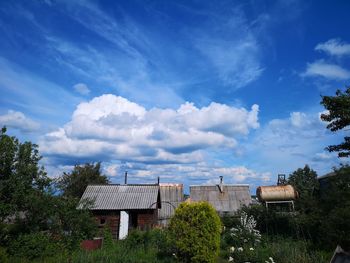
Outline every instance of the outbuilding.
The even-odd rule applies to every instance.
[[[212,185],[194,185],[190,186],[190,202],[204,201],[209,202],[216,210],[220,215],[230,215],[235,213],[239,209],[244,206],[247,206],[251,204],[251,197],[249,189],[249,185],[239,185],[223,184],[221,177],[220,180],[220,184]]]
[[[81,198],[80,204],[87,201],[92,203],[89,208],[95,217],[100,228],[108,226],[111,230],[113,237],[117,239],[123,239],[127,236],[130,229],[139,229],[143,230],[151,228],[157,225],[158,217],[158,210],[161,206],[160,188],[158,184],[128,184],[126,185],[112,184],[106,185],[88,185]]]
[[[160,191],[162,207],[159,209],[158,214],[158,224],[163,227],[167,226],[169,223],[171,218],[174,214],[175,213],[175,209],[180,205],[180,203],[184,201],[183,184],[173,183],[160,183]]]

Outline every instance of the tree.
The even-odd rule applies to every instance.
[[[99,162],[95,164],[88,163],[84,165],[76,165],[71,173],[64,173],[62,177],[58,181],[58,187],[62,192],[63,196],[66,196],[80,198],[89,184],[108,184],[109,182],[108,178],[104,175],[101,174],[101,166]]]
[[[337,90],[335,96],[322,96],[321,104],[328,110],[328,113],[321,114],[321,120],[328,122],[327,128],[334,132],[341,130],[350,125],[350,86],[344,92]],[[329,145],[326,149],[331,152],[338,152],[338,157],[348,157],[350,154],[350,136],[344,136],[344,142],[337,145]]]
[[[299,168],[291,174],[289,175],[288,182],[290,184],[297,190],[299,194],[299,198],[296,202],[296,207],[302,210],[307,210],[312,209],[311,204],[316,201],[316,196],[318,192],[319,188],[319,183],[317,179],[317,173],[313,170],[307,165],[303,168]]]
[[[50,178],[48,178],[44,168],[39,166],[39,162],[41,158],[38,150],[38,146],[29,142],[20,143],[17,138],[8,136],[6,133],[6,128],[2,127],[0,135],[0,219],[3,220],[9,216],[14,216],[16,213],[26,211],[31,204],[31,198],[40,196],[46,194],[49,189],[51,182]]]
[[[38,146],[30,142],[21,143],[17,138],[6,135],[6,128],[1,128],[0,139],[0,246],[6,246],[9,248],[18,241],[22,240],[28,243],[28,247],[23,247],[21,242],[17,243],[26,251],[30,251],[31,244],[39,237],[39,240],[44,234],[52,242],[62,242],[67,250],[79,245],[79,240],[91,237],[96,229],[95,223],[87,209],[76,209],[77,199],[53,195],[52,186],[53,181],[47,176],[44,168],[38,164],[41,158],[39,153]],[[17,247],[11,250],[17,254]],[[42,243],[46,245],[51,245],[44,241]]]
[[[205,202],[199,202],[197,203],[183,203],[177,208],[173,217],[170,222],[169,228],[169,232],[176,248],[176,256],[183,262],[214,262],[219,252],[221,227],[220,219],[215,210],[211,205]]]

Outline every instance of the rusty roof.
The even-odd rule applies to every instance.
[[[190,195],[191,201],[206,201],[210,203],[218,212],[235,212],[244,205],[249,205],[251,202],[251,198],[249,189],[249,185],[227,185],[224,184],[220,185],[204,185],[190,186]]]
[[[160,201],[160,196],[159,185],[153,185],[89,185],[86,189],[81,198],[81,202],[85,200],[90,200],[94,202],[93,206],[89,209],[94,210],[122,210],[145,209],[157,209]]]

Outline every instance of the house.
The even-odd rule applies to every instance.
[[[240,208],[245,205],[247,206],[251,204],[251,197],[249,187],[249,185],[233,185],[223,184],[221,176],[220,179],[220,184],[212,185],[194,185],[190,186],[190,198],[191,202],[206,201],[210,203],[216,210],[220,215],[230,214],[234,214]]]
[[[159,183],[160,187],[161,203],[162,205],[158,212],[158,224],[161,226],[167,226],[169,222],[171,217],[175,214],[175,210],[180,204],[180,203],[184,201],[183,184],[167,183]]]
[[[158,216],[158,211],[161,207],[160,188],[158,184],[127,184],[123,185],[115,184],[111,184],[107,185],[88,185],[81,198],[80,204],[77,208],[81,207],[84,201],[89,201],[93,203],[89,208],[95,217],[100,228],[107,226],[111,229],[113,237],[117,239],[123,239],[128,235],[128,231],[135,228],[143,230],[151,228],[157,224]]]

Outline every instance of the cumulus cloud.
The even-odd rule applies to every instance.
[[[307,68],[305,72],[300,75],[303,76],[309,76],[313,77],[318,76],[323,77],[329,79],[341,80],[345,80],[350,78],[350,71],[343,68],[342,67],[335,64],[330,64],[322,60],[319,60],[312,63],[307,63]]]
[[[350,44],[343,42],[339,39],[331,39],[323,43],[319,43],[315,48],[315,50],[320,51],[322,51],[330,55],[337,56],[341,56],[350,55]]]
[[[232,107],[224,104],[212,103],[206,107],[198,108],[192,103],[182,104],[177,110],[154,108],[147,110],[143,107],[122,97],[109,94],[105,94],[90,101],[79,104],[72,116],[72,120],[58,130],[47,134],[40,143],[42,152],[49,155],[84,158],[96,156],[105,158],[109,160],[130,160],[134,162],[155,163],[185,163],[198,162],[204,159],[202,150],[219,148],[228,149],[234,149],[237,144],[237,138],[248,134],[251,129],[259,128],[258,115],[259,109],[258,105],[253,105],[250,110]]]
[[[76,84],[73,86],[74,90],[82,95],[88,95],[90,92],[90,90],[86,84],[82,83],[77,83],[79,84]]]
[[[0,115],[0,126],[5,126],[13,128],[20,130],[24,132],[32,132],[37,130],[40,128],[40,124],[34,121],[27,117],[21,112],[10,110],[6,113],[8,114]]]

